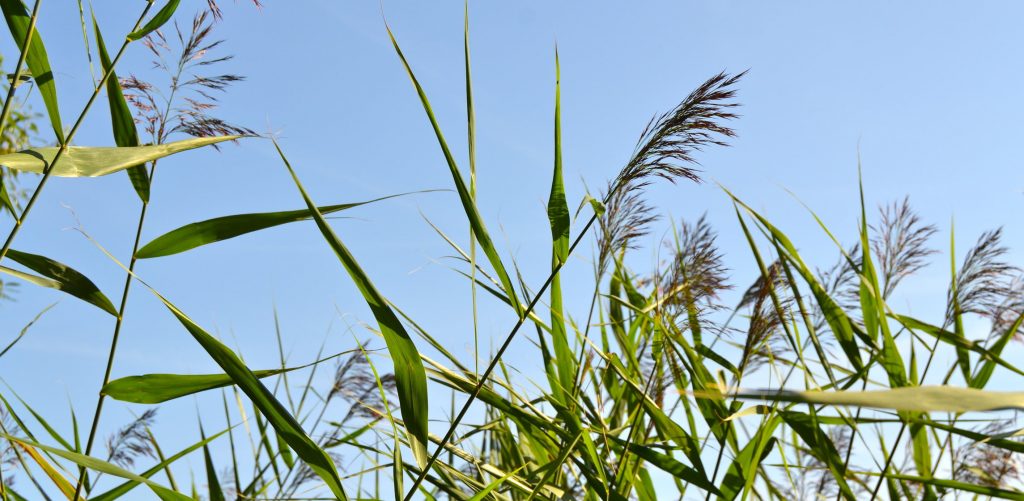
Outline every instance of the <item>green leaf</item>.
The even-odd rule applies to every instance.
[[[1001,334],[987,351],[996,357],[999,357],[1006,346],[1019,330],[1024,322],[1024,312],[1021,313],[1009,328]],[[969,386],[980,389],[985,387],[994,372],[997,361],[994,359],[986,359],[981,365],[975,375],[971,380]]]
[[[523,468],[526,466],[524,465],[517,468],[494,480],[483,489],[474,494],[468,501],[482,501],[487,498],[490,493],[502,485],[505,481],[514,476]],[[539,490],[540,485],[536,486]]]
[[[760,464],[771,451],[776,441],[776,437],[772,436],[773,432],[781,421],[775,416],[763,422],[749,442],[741,449],[727,471],[720,487],[722,493],[722,499],[732,501],[743,491],[750,488]]]
[[[551,188],[547,208],[552,238],[552,272],[565,264],[568,257],[570,232],[570,217],[564,189],[562,161],[560,98],[560,69],[557,48],[555,54],[555,69],[556,75],[554,121],[554,162]],[[550,291],[550,303],[551,331],[558,377],[558,387],[552,389],[554,395],[567,405],[571,397],[568,393],[574,390],[576,370],[574,354],[569,346],[564,315],[562,291],[559,273],[555,273],[551,280]]]
[[[951,274],[949,295],[951,302],[950,306],[953,319],[954,331],[955,335],[961,339],[966,339],[963,321],[963,314],[959,300],[959,294],[957,290],[958,274],[956,263],[955,240],[955,227],[951,227],[950,234],[950,256]],[[970,358],[964,348],[957,346],[956,350],[958,363],[964,378],[967,382],[971,380],[970,367]]]
[[[132,473],[110,463],[93,457],[40,444],[27,440],[0,433],[0,437],[31,447],[39,449],[73,462],[85,468],[146,484],[150,487],[161,500],[168,501],[190,501],[188,497],[159,485],[141,476]]]
[[[896,479],[919,483],[933,487],[938,487],[946,489],[954,489],[958,491],[971,492],[998,498],[1018,500],[1024,500],[1024,493],[995,487],[978,485],[954,480],[928,478],[905,475],[893,474],[889,474],[888,476]]]
[[[297,454],[315,473],[323,479],[334,495],[344,500],[348,499],[343,487],[336,467],[330,457],[312,441],[295,419],[232,350],[205,331],[164,297],[152,291],[177,318],[193,337],[246,395]]]
[[[153,404],[160,403],[207,390],[229,386],[235,383],[234,379],[227,374],[183,375],[178,374],[147,374],[136,376],[129,376],[111,381],[101,389],[101,393],[120,401],[144,404]],[[260,379],[295,369],[274,369],[252,371],[253,376]]]
[[[169,0],[161,10],[147,23],[141,28],[127,35],[128,41],[135,41],[140,39],[158,29],[172,17],[181,0]]]
[[[289,469],[294,468],[295,464],[294,458],[290,450],[284,440],[283,436],[278,432],[276,434],[278,445],[277,443],[278,450],[282,459]]]
[[[26,62],[42,98],[50,121],[58,143],[65,143],[63,128],[57,101],[57,93],[46,50],[38,31],[34,31],[30,40],[26,58]],[[32,22],[27,9],[21,0],[0,0],[0,5],[12,36],[20,51],[26,51],[25,42]]]
[[[94,177],[106,175],[136,166],[140,164],[192,149],[225,141],[238,139],[242,136],[221,136],[215,137],[193,138],[165,144],[133,147],[69,147],[51,171],[51,175],[65,177]],[[59,151],[57,147],[34,148],[0,156],[0,164],[12,169],[27,172],[44,173]]]
[[[225,501],[224,493],[220,486],[218,474],[207,444],[203,444],[203,449],[204,461],[206,473],[208,489],[208,501]],[[200,424],[201,438],[205,440],[205,435]]]
[[[0,271],[17,277],[38,285],[59,290],[96,306],[112,315],[117,316],[118,312],[112,303],[97,287],[94,283],[82,274],[67,265],[42,256],[10,249],[7,254],[10,259],[44,276],[36,276],[9,268],[0,266]]]
[[[634,443],[629,443],[616,437],[610,436],[608,438],[621,445],[627,446],[630,452],[662,470],[695,486],[719,496],[723,495],[716,486],[710,483],[703,474],[695,469],[676,460],[671,456],[657,451],[650,447]]]
[[[137,253],[139,259],[162,257],[187,251],[205,245],[233,238],[245,234],[288,223],[306,220],[312,218],[312,213],[307,209],[289,211],[254,213],[225,216],[185,225],[160,236],[143,246]],[[361,202],[317,207],[321,214],[327,214],[344,210],[379,201],[404,195],[398,194]]]
[[[148,374],[137,376],[130,376],[111,381],[101,389],[101,393],[117,400],[134,403],[153,404],[160,403],[206,390],[224,387],[234,384],[234,380],[226,374],[185,375],[175,374]],[[278,374],[282,374],[310,367],[335,358],[347,352],[343,352],[300,366],[294,367],[252,371],[253,375],[260,379]]]
[[[0,170],[0,209],[9,211],[8,212],[15,218],[19,217],[9,195],[4,178],[4,172]]]
[[[518,299],[512,282],[490,237],[482,218],[443,135],[424,90],[419,83],[406,59],[389,27],[387,27],[388,34],[395,50],[413,84],[441,148],[467,217],[470,223],[473,233],[491,264],[512,304],[517,313],[521,318],[525,313],[525,309]]]
[[[107,93],[114,139],[117,146],[122,147],[134,147],[140,144],[133,116],[123,94],[119,79],[113,69],[99,26],[94,15],[93,22],[99,56],[104,73],[110,72],[109,76],[106,81]],[[143,202],[149,202],[150,182],[144,163],[127,168],[127,173],[134,188]]]
[[[980,370],[979,375],[988,374],[989,378],[996,364],[1019,375],[1024,375],[1024,371],[1009,363],[1000,357],[1000,353],[1005,345],[1005,341],[999,339],[992,350],[988,350],[979,344],[956,334],[914,318],[903,315],[891,315],[906,327],[919,331],[935,337],[942,342],[955,346],[958,350],[962,349],[972,351],[980,355],[980,359],[986,361]],[[1003,334],[1003,339],[1011,338],[1015,330],[1011,330]],[[1015,326],[1019,329],[1019,323]],[[987,383],[987,377],[983,380]],[[1017,322],[1022,321],[1019,317]],[[974,386],[979,388],[982,386]]]
[[[410,445],[418,464],[422,467],[428,460],[426,445],[428,438],[428,401],[425,371],[416,346],[383,295],[377,289],[351,253],[327,223],[305,190],[280,147],[274,142],[275,147],[326,241],[335,253],[359,290],[373,313],[392,359],[395,373],[395,379],[403,420],[408,433]]]

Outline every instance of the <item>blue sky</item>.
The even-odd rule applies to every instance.
[[[857,214],[857,163],[859,150],[869,206],[909,197],[921,214],[939,226],[937,265],[908,283],[896,301],[911,312],[935,316],[945,302],[950,219],[955,218],[961,251],[984,230],[1005,224],[1005,243],[1022,247],[1024,232],[1019,220],[1024,201],[1020,116],[1024,115],[1024,68],[1019,59],[1021,6],[1008,2],[954,4],[863,2],[844,6],[814,2],[477,2],[470,7],[478,141],[479,204],[499,247],[516,260],[532,287],[542,283],[551,257],[544,204],[550,184],[555,45],[561,57],[565,175],[570,206],[616,174],[650,116],[673,107],[694,87],[716,72],[750,70],[739,86],[740,114],[732,147],[699,154],[708,183],[652,186],[648,199],[665,217],[630,262],[636,271],[651,270],[669,217],[692,220],[704,212],[719,231],[735,285],[745,287],[756,275],[722,183],[789,233],[815,265],[829,266],[836,251],[793,195],[810,206],[848,242],[854,235]],[[226,18],[215,30],[234,59],[224,67],[248,78],[223,97],[219,115],[260,131],[274,131],[313,198],[320,204],[351,202],[401,192],[452,186],[436,140],[386,35],[379,3],[368,1],[288,2],[268,0],[261,12],[241,2],[221,2]],[[272,313],[277,305],[291,362],[309,362],[325,339],[328,353],[351,348],[369,334],[358,323],[372,320],[356,290],[312,223],[299,223],[138,265],[139,274],[201,324],[239,349],[254,368],[273,367],[277,360]],[[453,192],[418,194],[350,211],[333,224],[382,291],[456,353],[472,357],[468,283],[448,268],[450,251],[423,216],[466,245],[466,222]],[[113,319],[85,304],[25,285],[14,303],[0,304],[0,339],[9,339],[45,305],[61,300],[4,361],[0,376],[54,422],[68,430],[67,400],[86,421],[102,376]],[[301,199],[268,141],[251,140],[221,150],[189,152],[160,163],[144,241],[184,224],[226,214],[302,208]],[[123,273],[71,227],[77,223],[120,259],[128,259],[139,203],[125,175],[94,179],[56,179],[50,182],[13,248],[46,254],[86,272],[113,300],[120,297]],[[458,161],[467,169],[462,49],[462,2],[390,1],[382,9],[432,102]],[[114,377],[151,372],[212,373],[216,367],[166,310],[140,286],[132,291]],[[77,117],[92,86],[75,2],[45,2],[39,26],[55,70],[65,124]],[[162,405],[157,429],[181,446],[195,435],[195,408],[219,410],[218,394]],[[143,2],[93,2],[109,46],[127,32]],[[588,246],[564,273],[570,311],[581,320],[592,281]],[[75,141],[79,145],[112,145],[105,103],[99,101]],[[481,334],[495,343],[515,319],[510,311],[488,302],[482,306]],[[505,357],[527,377],[538,378],[536,351],[525,337]],[[117,71],[153,77],[145,48],[132,45]],[[109,403],[102,429],[111,430],[142,408]],[[186,24],[201,1],[183,1],[177,18]],[[447,418],[447,397],[435,394],[432,417]],[[6,70],[13,68],[13,44],[2,36]]]

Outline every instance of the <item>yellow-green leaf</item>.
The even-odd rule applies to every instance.
[[[70,146],[51,170],[51,175],[63,177],[95,177],[114,173],[147,162],[172,155],[184,151],[240,138],[242,136],[220,136],[214,137],[193,138],[165,144],[133,147],[82,147]],[[57,146],[30,149],[0,156],[0,164],[12,169],[25,172],[44,173],[60,149]]]

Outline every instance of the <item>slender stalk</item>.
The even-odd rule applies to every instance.
[[[897,448],[900,441],[907,428],[907,422],[902,422],[899,431],[883,466],[879,473],[879,479],[872,491],[871,500],[877,499],[880,488],[886,477],[886,473],[890,467]],[[930,352],[928,359],[923,370],[918,384],[923,383],[933,360],[939,344],[940,338],[936,335],[936,340],[932,346]],[[943,331],[948,326],[948,322],[945,322],[941,328]]]
[[[42,178],[34,190],[20,216],[16,218],[15,223],[0,249],[0,262],[2,262],[24,222],[50,177],[54,168],[67,150],[68,146],[82,124],[88,112],[108,80],[113,73],[116,66],[131,41],[126,39],[113,59],[110,66],[94,89],[85,106],[73,125],[50,164],[44,170]],[[141,25],[153,4],[152,0],[147,2],[132,31],[136,31]]]
[[[470,62],[469,27],[468,0],[465,0],[464,31],[465,77],[467,107],[467,135],[469,162],[469,194],[475,205],[476,198],[475,112],[473,103]],[[474,350],[474,372],[479,372],[479,342],[476,274],[477,274],[476,259],[476,236],[471,224],[469,230],[470,246],[471,278],[471,292]]]
[[[111,373],[130,290],[134,275],[134,270],[137,260],[137,253],[140,246],[142,232],[149,202],[144,200],[139,215],[131,257],[123,291],[113,332],[101,388],[109,383]],[[89,455],[94,444],[106,394],[100,392],[97,398],[94,414],[86,445],[85,455]],[[84,482],[86,469],[82,466],[79,470],[79,476],[73,501],[78,501]],[[154,175],[156,166],[155,161],[148,174],[151,184]]]

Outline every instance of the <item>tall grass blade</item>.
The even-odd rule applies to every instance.
[[[330,227],[306,192],[280,147],[275,143],[275,147],[315,220],[324,238],[335,253],[363,296],[377,321],[393,362],[402,416],[408,432],[410,445],[418,464],[423,465],[427,462],[428,402],[425,371],[417,349],[402,324],[384,297],[377,289],[351,253]]]
[[[552,389],[555,396],[561,398],[564,404],[568,404],[568,399],[575,380],[575,370],[574,355],[569,346],[564,315],[561,281],[557,269],[564,265],[568,257],[570,233],[570,219],[563,181],[561,133],[560,82],[560,69],[557,48],[555,54],[555,74],[554,145],[554,162],[551,188],[547,208],[552,237],[552,271],[554,275],[550,288],[550,308],[552,341],[558,373],[559,386]]]
[[[389,27],[387,31],[394,48],[414,86],[426,114],[432,126],[448,166],[461,202],[476,239],[490,262],[506,293],[511,300],[514,309],[521,318],[524,314],[524,310],[516,295],[513,284],[485,226],[482,218],[443,135],[424,90],[420,85]]]
[[[131,147],[140,146],[139,139],[133,116],[123,93],[120,82],[111,64],[111,60],[109,55],[97,21],[93,15],[93,24],[101,67],[104,72],[109,72],[109,76],[106,81],[106,87],[114,139],[117,146],[122,147]],[[150,194],[150,179],[144,164],[128,167],[127,172],[134,189],[143,202],[148,202]]]
[[[207,443],[202,446],[203,450],[204,462],[208,488],[208,501],[226,501],[218,479],[218,473],[215,466]],[[201,438],[205,441],[206,437],[200,424],[200,432]]]
[[[330,457],[312,441],[296,420],[252,372],[233,351],[205,331],[165,298],[153,291],[193,337],[249,398],[274,428],[283,435],[285,440],[302,460],[320,477],[337,497],[347,500],[337,469]]]

